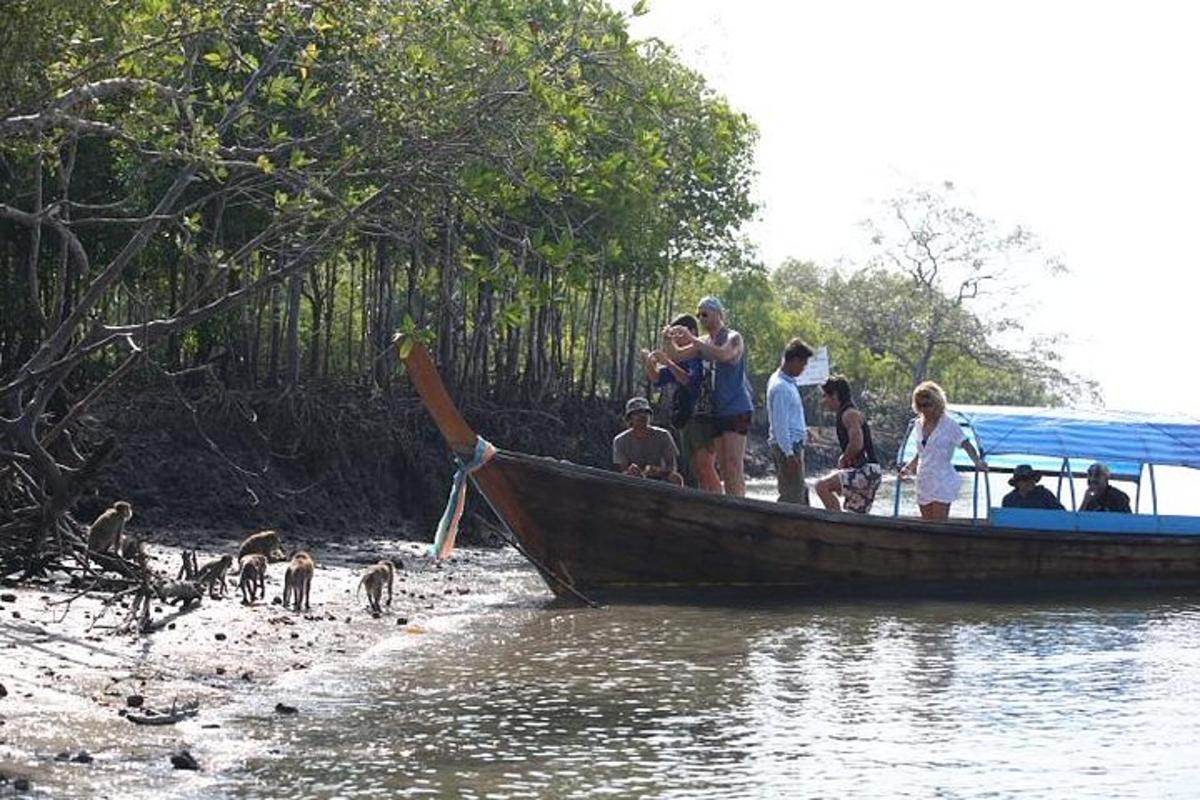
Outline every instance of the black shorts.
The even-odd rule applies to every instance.
[[[750,429],[752,417],[752,412],[744,412],[746,413],[728,416],[717,416],[713,418],[714,425],[713,430],[715,436],[719,436],[725,433],[736,433],[742,435],[747,435]]]

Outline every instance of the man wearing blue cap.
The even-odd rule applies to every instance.
[[[752,395],[747,374],[747,357],[742,336],[725,324],[726,311],[718,297],[706,296],[698,304],[697,318],[707,335],[699,338],[682,326],[672,328],[671,334],[678,347],[686,351],[694,351],[714,365],[712,395],[714,440],[716,444],[717,462],[726,494],[742,497],[745,493],[744,458],[753,409]]]

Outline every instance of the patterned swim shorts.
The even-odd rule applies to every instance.
[[[865,514],[870,511],[877,491],[882,482],[883,473],[881,467],[874,463],[868,463],[858,467],[839,470],[838,474],[841,484],[844,501],[844,508],[849,511]]]

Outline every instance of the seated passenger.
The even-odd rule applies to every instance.
[[[1008,508],[1018,508],[1064,510],[1064,507],[1054,494],[1038,483],[1042,476],[1040,472],[1036,471],[1029,464],[1020,464],[1015,469],[1008,483],[1015,488],[1002,499],[1002,506]]]
[[[615,467],[627,475],[668,481],[682,487],[683,481],[676,468],[678,451],[673,438],[667,430],[649,424],[651,408],[648,401],[642,397],[633,397],[626,403],[625,418],[630,428],[617,435],[613,441],[613,460]]]
[[[1119,513],[1131,513],[1130,499],[1127,494],[1109,484],[1110,469],[1104,464],[1098,462],[1091,465],[1087,471],[1088,488],[1079,507],[1080,511],[1114,512]]]

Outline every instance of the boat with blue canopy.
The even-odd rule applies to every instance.
[[[993,524],[1060,530],[1097,531],[1138,534],[1200,532],[1200,518],[1160,514],[1155,466],[1200,469],[1200,420],[1188,417],[1112,410],[968,405],[950,405],[946,412],[958,423],[988,463],[990,472],[1009,473],[1024,463],[1046,476],[1057,477],[1056,495],[1069,512],[993,507],[990,481],[982,478],[963,449],[955,450],[954,465],[959,471],[976,473],[973,494],[973,521],[980,522],[982,492],[983,516]],[[1079,511],[1074,479],[1083,476],[1089,464],[1105,463],[1113,480],[1135,484],[1134,515]],[[910,425],[897,456],[897,466],[909,462],[917,450],[915,423]],[[902,491],[898,476],[893,514],[898,516]],[[1143,485],[1148,487],[1149,510],[1143,514]]]
[[[1186,586],[1200,588],[1200,518],[1158,515],[1153,466],[1200,467],[1200,420],[1103,411],[958,406],[951,409],[996,472],[1027,462],[1073,486],[1073,478],[1094,459],[1108,463],[1115,477],[1149,486],[1149,513],[1123,514],[993,508],[986,479],[977,482],[975,518],[932,521],[886,514],[855,514],[714,494],[493,446],[477,434],[453,403],[425,347],[409,339],[399,346],[407,374],[460,465],[446,521],[461,514],[468,483],[478,489],[517,547],[539,571],[549,588],[562,599],[636,599],[650,595],[766,590],[772,597],[807,596],[838,589],[941,595],[948,589],[972,596],[994,589],[1011,590]]]

